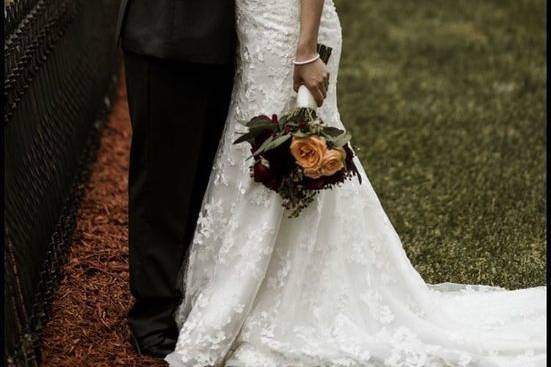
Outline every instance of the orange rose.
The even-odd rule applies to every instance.
[[[317,179],[321,177],[322,175],[320,170],[318,169],[313,169],[305,168],[304,170],[304,174],[305,176],[313,179]]]
[[[310,172],[321,169],[321,162],[327,151],[327,147],[325,138],[317,136],[307,136],[309,137],[301,138],[293,137],[290,148],[290,151],[299,166]]]
[[[321,164],[320,171],[321,175],[326,176],[331,176],[337,172],[344,168],[344,164],[346,155],[344,149],[339,147],[339,148],[329,150],[322,159]]]

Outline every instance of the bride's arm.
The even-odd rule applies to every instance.
[[[300,33],[296,53],[296,61],[299,62],[309,60],[316,56],[317,50],[317,40],[324,0],[301,0]],[[328,81],[328,74],[326,65],[319,59],[314,62],[303,65],[295,65],[294,72],[294,86],[295,92],[302,83],[309,89],[319,106],[321,106],[326,96]]]

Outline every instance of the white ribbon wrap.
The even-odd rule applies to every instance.
[[[314,98],[306,86],[302,85],[301,85],[298,90],[297,95],[297,107],[301,108],[302,107],[317,109],[317,104]]]

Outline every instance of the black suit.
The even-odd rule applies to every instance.
[[[235,51],[235,6],[233,0],[122,0],[117,35],[121,34],[123,49],[138,53],[165,59],[182,60],[199,63],[218,64],[233,63]]]
[[[178,274],[191,241],[213,160],[224,125],[232,88],[235,46],[234,3],[230,0],[123,0],[119,17],[119,30],[125,57],[128,98],[133,131],[129,175],[129,243],[130,285],[135,302],[129,314],[129,324],[134,335],[143,346],[156,345],[167,333],[175,338],[177,330],[172,316],[182,297],[178,280]]]

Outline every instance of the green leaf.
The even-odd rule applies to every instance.
[[[253,117],[246,125],[246,126],[250,127],[259,123],[263,123],[268,122],[272,124],[273,124],[272,120],[269,117],[265,116],[255,116],[257,117]]]
[[[278,129],[278,125],[274,124],[270,121],[270,122],[265,121],[263,122],[256,122],[255,124],[251,125],[248,126],[250,132],[251,131],[257,129],[267,129],[274,130]]]
[[[269,144],[269,143],[275,139],[273,138],[275,137],[271,136],[269,138],[265,140],[261,146],[254,152],[253,153],[252,155],[255,156],[260,153],[264,151],[265,146]]]
[[[247,133],[242,135],[238,138],[232,143],[234,145],[239,144],[243,142],[248,141],[251,137],[248,135],[251,133]]]
[[[300,138],[304,138],[309,136],[313,134],[311,133],[306,133],[301,131],[297,131],[292,134],[295,137]]]
[[[337,137],[342,134],[346,132],[345,131],[334,127],[324,126],[322,130],[322,133],[327,136],[330,137]]]
[[[285,123],[287,124],[284,126],[291,128],[298,128],[299,124],[294,122],[292,120]]]
[[[349,142],[351,138],[351,134],[348,132],[344,132],[344,133],[336,137],[329,139],[328,140],[337,147],[341,147],[348,143]]]
[[[282,129],[286,124],[288,119],[288,115],[284,115],[280,117],[279,122],[279,128]]]
[[[286,141],[290,138],[291,138],[291,134],[287,134],[278,137],[274,139],[275,138],[271,137],[264,142],[253,154],[255,156],[260,153],[273,149],[277,147]]]
[[[255,138],[259,135],[268,131],[272,131],[272,132],[277,129],[277,126],[271,123],[270,124],[254,125],[256,126],[250,128],[248,132],[244,134],[234,141],[233,144],[238,144],[247,141],[249,141]]]
[[[290,139],[292,135],[290,134],[285,134],[287,135],[283,135],[275,139],[269,144],[264,148],[264,151],[270,150],[276,148],[283,143]]]
[[[254,139],[257,136],[263,131],[260,130],[254,130],[240,136],[240,137],[233,142],[234,146],[235,144],[239,144],[243,142],[247,142]]]

